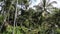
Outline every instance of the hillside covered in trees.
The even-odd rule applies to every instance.
[[[40,3],[37,5],[33,6],[33,8],[30,7],[30,6],[32,2],[32,0],[0,0],[0,10],[1,8],[0,13],[0,34],[60,34],[60,8],[54,7],[53,4],[57,4],[57,2],[55,1],[49,2],[52,0],[40,0]],[[36,1],[37,0],[35,0],[35,1]]]

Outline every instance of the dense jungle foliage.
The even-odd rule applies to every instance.
[[[55,1],[50,2],[50,0],[41,0],[41,2],[38,5],[33,6],[34,8],[29,7],[31,5],[31,0],[0,0],[0,6],[1,8],[0,8],[1,10],[0,10],[0,34],[60,34],[60,9],[56,7],[53,6],[52,4],[57,4],[57,2]],[[35,8],[35,9],[34,9]]]

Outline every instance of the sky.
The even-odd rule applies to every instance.
[[[32,0],[30,1],[33,3],[29,6],[31,7],[38,4],[40,1],[41,0],[34,0],[36,1]]]
[[[40,1],[41,0],[37,0],[33,1],[35,0],[30,0],[32,1],[32,5],[31,3],[30,7],[34,7],[33,6],[38,4]],[[50,0],[52,1],[56,1],[57,3],[58,4],[53,4],[54,7],[60,8],[60,0]]]
[[[52,0],[57,2],[57,4],[53,4],[54,6],[60,8],[60,0]]]

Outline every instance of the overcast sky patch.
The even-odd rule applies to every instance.
[[[58,4],[53,4],[54,7],[60,8],[60,0],[50,0],[52,1],[56,1],[57,3]],[[29,6],[32,7],[35,5],[36,5],[41,1],[39,0],[35,0],[37,1],[32,0],[32,4]]]

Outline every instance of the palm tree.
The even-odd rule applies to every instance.
[[[58,2],[54,1],[50,2],[50,0],[40,0],[41,2],[36,6],[35,6],[39,11],[40,9],[41,15],[41,19],[43,22],[43,17],[46,17],[47,19],[48,15],[48,14],[52,14],[52,12],[54,9],[53,5],[51,5]],[[52,27],[52,30],[51,31],[53,32],[50,33],[55,33],[52,31],[53,30],[53,29]]]
[[[38,10],[42,10],[41,11],[44,16],[44,13],[50,13],[51,14],[54,8],[52,4],[56,3],[58,2],[54,1],[50,2],[50,0],[40,0],[41,2],[36,6]]]

